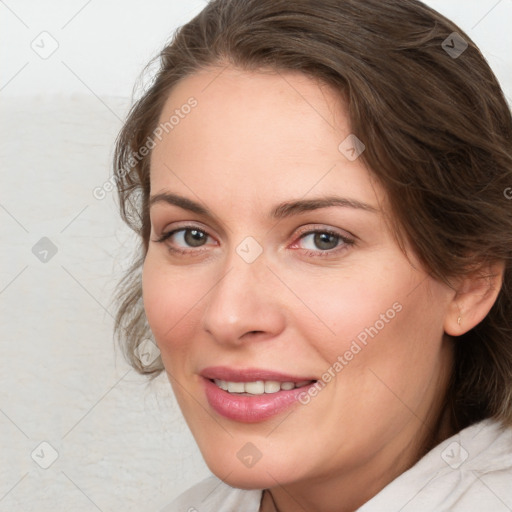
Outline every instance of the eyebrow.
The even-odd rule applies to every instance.
[[[358,209],[374,213],[378,212],[378,209],[366,203],[353,199],[336,196],[323,197],[306,200],[298,200],[285,202],[278,205],[271,210],[269,216],[270,218],[281,219],[303,213],[333,206]],[[214,217],[214,215],[204,206],[190,199],[171,193],[159,193],[150,197],[149,206],[162,202],[176,206],[203,216]]]

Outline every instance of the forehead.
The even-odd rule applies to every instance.
[[[215,196],[219,199],[235,195],[249,201],[263,196],[286,199],[283,195],[298,197],[303,196],[313,189],[319,193],[327,193],[335,189],[367,201],[372,197],[375,204],[375,193],[371,178],[361,159],[349,161],[339,145],[351,135],[349,122],[342,96],[330,87],[297,72],[248,72],[228,67],[207,69],[188,77],[177,84],[169,96],[160,116],[160,126],[166,127],[151,154],[151,193],[157,193],[165,189],[186,191],[188,184],[197,195]]]

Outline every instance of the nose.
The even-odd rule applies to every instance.
[[[286,308],[281,300],[282,292],[282,285],[268,267],[263,254],[255,261],[251,263],[247,263],[235,253],[226,264],[216,284],[206,298],[206,306],[203,316],[203,329],[219,343],[234,346],[246,343],[249,339],[262,341],[271,339],[279,335],[286,326]]]

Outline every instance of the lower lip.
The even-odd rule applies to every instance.
[[[240,422],[247,423],[253,423],[260,422],[275,416],[290,408],[294,404],[298,402],[298,396],[308,390],[313,384],[290,390],[282,390],[275,393],[271,393],[251,396],[233,394],[221,389],[214,382],[204,378],[206,397],[211,407],[219,414],[229,419]]]

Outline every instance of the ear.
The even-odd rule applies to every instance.
[[[459,336],[467,332],[477,325],[486,317],[496,300],[502,285],[505,266],[505,262],[501,261],[482,266],[476,271],[457,280],[455,287],[455,293],[451,302],[447,310],[444,326],[445,333],[452,336]]]

